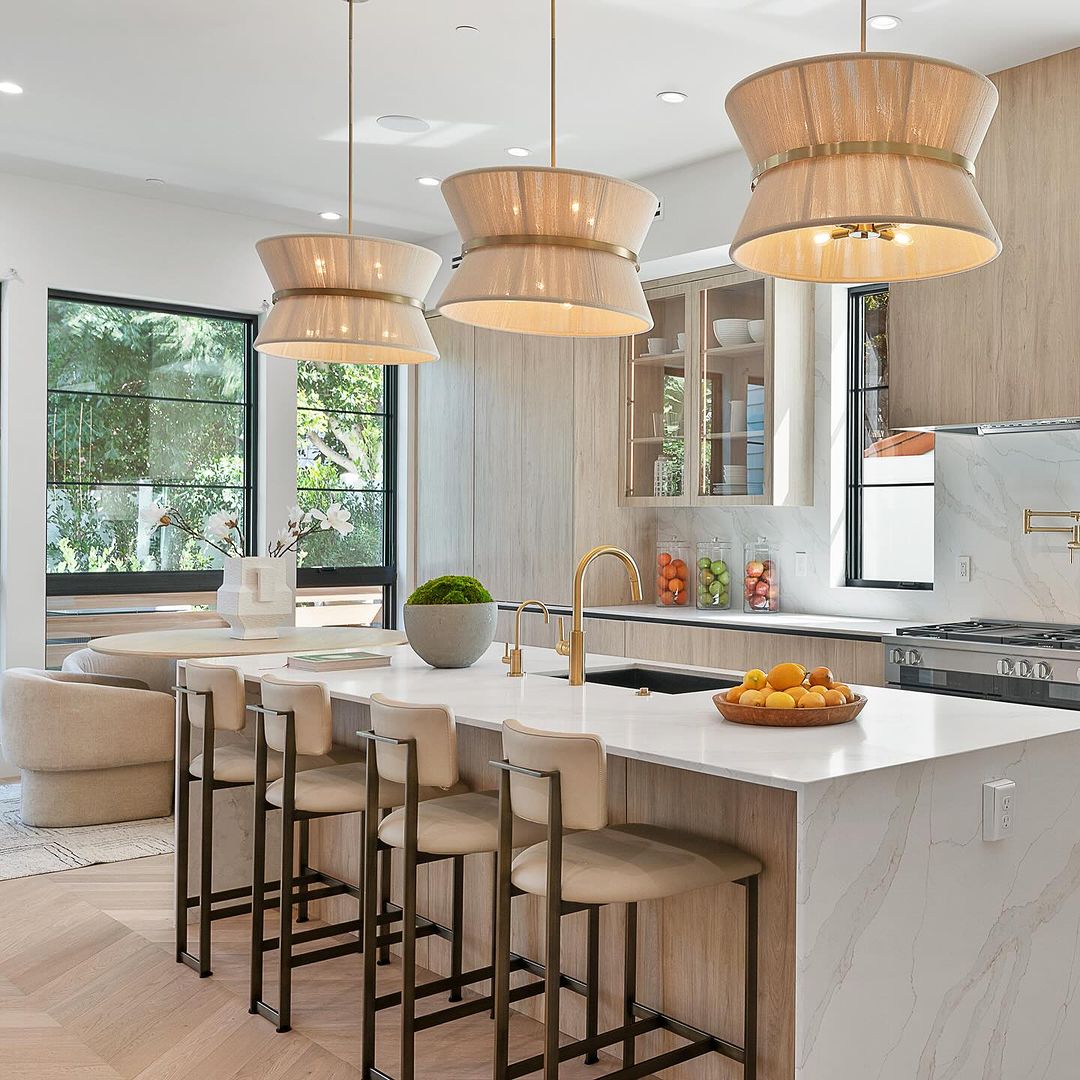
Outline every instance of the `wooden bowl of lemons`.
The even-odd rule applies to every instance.
[[[748,725],[790,727],[816,727],[847,723],[855,719],[865,706],[867,699],[854,693],[847,684],[837,680],[828,668],[820,667],[809,670],[797,663],[785,662],[774,667],[767,673],[760,669],[752,669],[746,673],[741,685],[714,695],[713,701],[721,715],[731,722]]]

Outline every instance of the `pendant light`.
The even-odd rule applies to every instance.
[[[274,289],[273,306],[256,339],[255,348],[262,353],[294,360],[384,365],[413,364],[438,359],[438,352],[426,321],[422,300],[435,278],[442,258],[425,248],[403,242],[353,234],[354,125],[353,120],[353,5],[365,0],[348,0],[348,206],[346,234],[291,234],[265,238],[255,246]]]
[[[462,238],[462,259],[438,303],[440,315],[479,327],[528,334],[577,337],[613,337],[640,333],[653,327],[652,318],[638,278],[638,255],[656,211],[657,196],[639,185],[608,176],[556,167],[555,0],[550,1],[550,167],[495,167],[462,172],[443,180],[442,191]]]
[[[753,167],[752,197],[731,247],[731,258],[743,268],[782,278],[835,283],[892,282],[938,277],[972,269],[995,259],[1002,244],[974,186],[974,161],[997,105],[997,88],[983,75],[952,63],[920,56],[866,51],[866,0],[861,0],[861,51],[805,59],[768,68],[740,82],[728,94],[725,107]]]

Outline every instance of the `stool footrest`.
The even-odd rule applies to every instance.
[[[292,943],[295,945],[343,934],[357,933],[362,930],[362,920],[357,919],[339,923],[329,924],[302,931],[294,931],[291,937]],[[273,951],[280,947],[280,937],[263,938],[263,951]]]
[[[663,1027],[661,1020],[658,1016],[643,1019],[622,1027],[604,1032],[590,1038],[579,1039],[560,1046],[559,1053],[559,1060],[564,1061],[597,1051],[624,1040],[628,1035],[635,1038]],[[509,1080],[524,1076],[542,1069],[544,1061],[543,1053],[511,1064],[508,1073]],[[641,1075],[649,1075],[647,1070]]]
[[[293,956],[291,966],[295,968],[305,966],[325,960],[362,952],[362,942],[358,939],[353,941],[339,944]]]
[[[659,1018],[663,1028],[684,1039],[697,1043],[708,1043],[708,1049],[741,1063],[745,1063],[745,1048],[636,1002],[632,1006],[635,1015],[644,1018]]]

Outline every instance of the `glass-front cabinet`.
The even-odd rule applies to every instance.
[[[806,505],[812,501],[813,376],[813,286],[766,278],[733,267],[645,286],[655,325],[652,330],[627,340],[624,349],[624,403],[621,493],[623,505]]]

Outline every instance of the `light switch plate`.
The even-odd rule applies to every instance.
[[[808,573],[808,558],[806,552],[795,552],[794,561],[794,572],[796,577],[806,577]]]
[[[1015,830],[1015,813],[1016,785],[1014,781],[1004,778],[983,783],[983,837],[985,841],[998,841],[1003,839]]]

